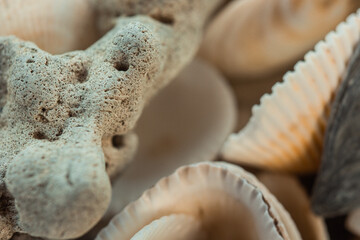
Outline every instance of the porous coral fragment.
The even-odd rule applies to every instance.
[[[136,146],[136,138],[131,131],[140,115],[144,105],[154,94],[171,80],[194,55],[200,41],[202,27],[208,15],[220,4],[221,0],[203,1],[157,1],[132,1],[133,10],[138,16],[115,19],[115,27],[95,44],[85,51],[78,51],[55,56],[41,50],[36,45],[10,37],[0,37],[0,84],[1,88],[0,143],[0,167],[7,173],[0,177],[0,182],[6,182],[6,188],[1,189],[0,196],[9,195],[11,204],[16,213],[9,214],[16,220],[10,222],[10,230],[0,236],[5,239],[18,229],[31,235],[49,238],[73,238],[81,235],[97,222],[105,211],[110,200],[111,190],[108,174],[116,174],[129,160]],[[171,24],[162,17],[154,17],[154,8],[161,9],[162,14],[171,15],[175,21]],[[123,145],[111,147],[113,135],[121,136]],[[117,3],[114,9],[126,5]],[[104,4],[99,2],[99,8]]]

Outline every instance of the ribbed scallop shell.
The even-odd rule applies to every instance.
[[[222,153],[225,159],[236,162],[259,167],[275,170],[298,172],[308,172],[316,170],[319,166],[325,125],[327,120],[330,102],[344,74],[346,65],[360,36],[360,11],[347,17],[347,21],[339,24],[335,31],[328,34],[325,39],[317,44],[314,51],[307,53],[304,60],[295,65],[295,70],[286,74],[282,83],[278,83],[273,86],[271,95],[265,94],[261,99],[260,104],[253,107],[251,120],[239,133],[230,135],[223,148]]]
[[[142,231],[149,232],[145,229],[167,216],[178,214],[186,215],[196,219],[201,223],[201,229],[190,231],[198,236],[206,235],[210,239],[232,239],[239,235],[245,239],[273,239],[289,239],[294,240],[301,239],[293,222],[287,212],[273,196],[254,176],[240,168],[230,164],[205,162],[179,168],[174,174],[159,181],[152,189],[148,190],[136,201],[127,206],[121,213],[114,217],[107,227],[100,232],[95,240],[136,239],[132,237]],[[180,226],[187,225],[180,221]],[[172,239],[171,235],[164,239]],[[170,226],[165,224],[164,229]]]
[[[96,34],[94,21],[95,19],[94,12],[88,0],[63,0],[59,1],[51,0],[0,0],[0,36],[14,35],[24,40],[35,42],[40,48],[51,53],[56,54],[63,53],[68,51],[86,48],[95,40]]]
[[[224,72],[230,78],[236,80],[245,80],[267,76],[275,72],[287,70],[329,32],[359,6],[359,2],[351,0],[275,0],[237,0],[229,3],[210,24],[206,32],[200,54]]]

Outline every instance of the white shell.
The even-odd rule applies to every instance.
[[[288,175],[269,173],[261,173],[257,175],[257,177],[279,201],[289,213],[296,225],[301,235],[303,240],[325,240],[329,239],[329,238],[324,220],[320,217],[316,216],[311,210],[310,205],[310,201],[305,191],[295,177]]]
[[[56,54],[63,53],[69,51],[82,49],[90,45],[96,39],[95,22],[95,14],[92,8],[89,0],[63,0],[59,1],[51,0],[0,0],[0,36],[14,35],[24,40],[31,41],[35,43],[42,49],[51,53]]]
[[[167,239],[170,235],[172,240],[198,240],[205,239],[206,234],[201,230],[201,224],[199,220],[194,217],[188,215],[180,214],[172,214],[174,215],[165,216],[158,219],[152,222],[148,225],[143,228],[130,239],[133,240],[152,240]]]
[[[147,189],[152,186],[161,178],[170,174],[183,165],[214,159],[228,135],[233,131],[236,121],[236,109],[234,96],[223,77],[216,71],[204,62],[196,60],[181,72],[179,76],[155,97],[145,109],[137,124],[135,131],[139,139],[139,148],[134,160],[113,183],[113,195],[107,216],[112,216],[122,210],[128,203],[137,199]]]
[[[358,209],[356,209],[350,213],[346,221],[346,226],[349,231],[353,233],[359,237],[360,237],[360,208]]]
[[[275,72],[287,70],[329,32],[360,5],[352,0],[280,0],[237,0],[229,3],[210,24],[205,35],[200,54],[210,61],[229,77],[236,80],[267,77]]]
[[[307,53],[304,60],[295,65],[295,70],[286,74],[282,83],[277,83],[273,86],[271,95],[266,94],[260,99],[260,104],[253,107],[253,115],[247,125],[238,133],[230,135],[222,150],[223,157],[227,160],[249,165],[275,170],[298,172],[308,172],[316,170],[319,165],[322,142],[330,104],[333,95],[342,79],[348,61],[355,45],[360,40],[360,11],[349,16],[346,22],[341,23],[334,32],[330,32],[325,39],[317,44],[314,51]]]
[[[152,189],[148,190],[136,201],[127,206],[121,213],[114,217],[107,227],[100,232],[96,240],[134,239],[133,236],[143,231],[150,233],[147,228],[163,218],[175,214],[183,214],[194,218],[202,224],[199,230],[196,224],[186,231],[193,235],[203,236],[204,234],[210,239],[233,239],[237,237],[242,239],[275,240],[279,239],[292,240],[301,239],[293,222],[287,212],[273,196],[254,176],[240,168],[230,164],[217,162],[205,162],[179,168],[174,174],[159,181]],[[169,233],[164,239],[172,239],[173,234]],[[181,222],[181,226],[190,226]],[[165,229],[170,225],[164,224]]]

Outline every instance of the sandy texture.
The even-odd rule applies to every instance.
[[[203,25],[207,17],[220,4],[220,0],[204,1],[106,1],[99,3],[99,16],[101,24],[116,22],[115,27],[96,43],[85,51],[72,52],[61,55],[51,55],[29,42],[24,42],[13,37],[0,37],[0,170],[0,188],[1,206],[0,229],[9,229],[1,231],[0,239],[7,239],[16,231],[26,232],[34,236],[63,239],[80,236],[90,228],[101,218],[110,201],[111,189],[108,174],[113,175],[120,171],[132,156],[136,146],[136,137],[131,132],[145,104],[155,93],[169,82],[193,56],[199,44]],[[120,17],[116,20],[103,9],[122,11],[127,15],[140,14],[132,17]],[[164,20],[164,16],[173,20]]]

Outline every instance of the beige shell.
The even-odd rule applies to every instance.
[[[237,237],[243,239],[270,239],[274,240],[278,239],[293,240],[301,239],[295,225],[287,212],[269,191],[252,175],[241,168],[231,164],[216,162],[205,162],[182,167],[173,174],[159,181],[154,187],[147,191],[136,201],[127,206],[121,213],[114,217],[107,227],[100,232],[95,240],[136,239],[137,234],[147,233],[143,239],[153,239],[151,231],[155,232],[164,231],[169,227],[174,227],[174,218],[180,219],[178,225],[181,229],[175,232],[191,235],[195,239],[201,239],[205,235],[206,239],[233,239]],[[172,239],[173,234],[169,232],[160,239]]]
[[[340,24],[335,31],[328,34],[325,39],[317,44],[314,51],[307,53],[304,60],[295,65],[295,70],[286,74],[282,83],[277,83],[273,86],[271,95],[265,94],[260,101],[260,105],[253,106],[251,119],[245,127],[238,133],[230,135],[222,150],[223,157],[228,160],[240,163],[274,170],[298,172],[309,172],[314,171],[319,167],[323,136],[327,119],[329,106],[333,95],[341,80],[352,51],[360,36],[360,11],[348,17],[347,21]]]
[[[329,239],[329,238],[324,220],[321,217],[315,216],[310,207],[310,201],[305,191],[295,177],[288,175],[269,173],[265,173],[258,174],[257,177],[279,201],[289,213],[294,221],[301,235],[303,240],[325,240]]]
[[[359,208],[357,209],[356,209],[350,213],[346,221],[346,228],[351,232],[358,236],[360,239],[360,208]]]
[[[275,72],[287,70],[331,30],[359,6],[354,0],[272,0],[237,0],[228,4],[209,25],[201,49],[201,55],[210,61],[225,73],[229,78],[238,80],[243,79],[261,78]]]
[[[59,1],[49,0],[0,0],[0,36],[14,35],[24,40],[35,42],[40,48],[53,54],[58,54],[73,50],[83,49],[87,47],[96,40],[95,14],[88,0],[63,0]]]
[[[180,166],[210,159],[214,159],[224,141],[234,128],[236,120],[236,110],[234,96],[226,82],[219,73],[202,61],[195,60],[168,86],[153,99],[143,113],[135,130],[139,139],[139,147],[138,152],[131,164],[113,183],[113,199],[107,214],[112,216],[122,210],[128,203],[137,199],[147,189],[152,186],[161,178],[170,174]]]

